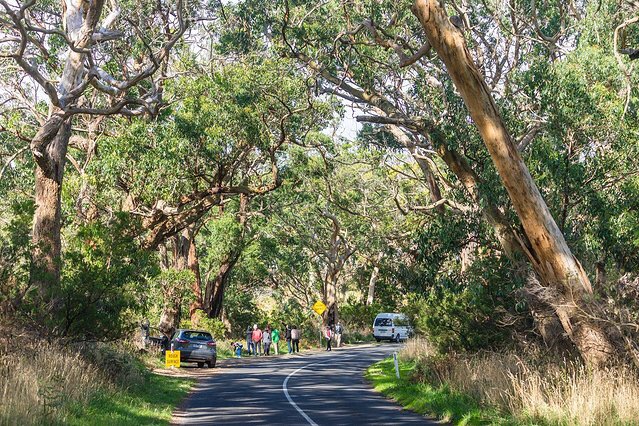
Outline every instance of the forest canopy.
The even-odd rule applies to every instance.
[[[598,366],[616,359],[639,365],[637,334],[639,319],[639,74],[635,68],[639,38],[635,3],[614,1],[333,0],[309,1],[96,1],[24,2],[0,0],[0,235],[0,310],[4,320],[56,338],[110,340],[125,336],[146,318],[167,336],[181,325],[212,325],[219,334],[239,337],[248,324],[293,322],[310,331],[317,323],[310,307],[319,299],[329,307],[321,319],[326,326],[343,320],[349,330],[367,334],[376,312],[405,312],[442,352],[539,345]]]

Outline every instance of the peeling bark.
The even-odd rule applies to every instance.
[[[470,55],[462,32],[450,22],[442,1],[438,0],[416,0],[413,6],[413,13],[417,16],[431,45],[446,66],[447,71],[465,103],[504,184],[530,243],[529,259],[551,294],[549,302],[555,309],[565,331],[577,347],[587,364],[598,365],[606,361],[614,351],[614,344],[599,324],[590,319],[591,305],[587,300],[592,291],[590,281],[578,260],[574,257],[521,157],[503,121],[488,87]]]
[[[30,143],[36,165],[35,176],[35,199],[36,209],[33,222],[30,283],[38,289],[40,298],[46,313],[51,313],[61,305],[54,295],[60,283],[61,259],[61,195],[67,149],[71,132],[71,121],[60,108],[51,108],[51,115]],[[88,3],[80,0],[67,0],[63,2],[64,8],[63,20],[68,37],[75,44],[76,50],[69,48],[66,62],[55,99],[62,108],[68,106],[69,96],[81,83],[85,73],[83,64],[86,54],[80,52],[92,44],[91,36],[99,19],[104,1],[96,1],[87,9]]]
[[[31,257],[30,282],[38,289],[40,298],[47,315],[59,307],[60,301],[54,297],[60,281],[61,257],[61,195],[67,145],[70,132],[70,122],[66,121],[61,123],[55,136],[36,164],[35,177],[35,208],[32,237],[33,246]]]

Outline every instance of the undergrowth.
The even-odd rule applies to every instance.
[[[412,339],[399,354],[402,378],[396,379],[392,360],[388,359],[374,365],[367,371],[367,377],[377,389],[412,410],[457,424],[595,425],[638,425],[639,413],[639,378],[633,369],[623,366],[591,370],[578,363],[562,360],[537,358],[532,354],[484,352],[473,354],[438,354],[426,339]]]
[[[48,343],[25,338],[15,342],[2,341],[0,349],[0,425],[71,424],[79,425],[98,424],[168,424],[173,409],[187,393],[193,382],[188,379],[158,376],[150,372],[138,358],[125,349],[110,344],[96,343],[77,345],[64,345],[57,343]]]

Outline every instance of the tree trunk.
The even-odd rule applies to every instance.
[[[158,327],[165,335],[170,336],[179,326],[181,318],[182,295],[180,289],[171,283],[166,283],[164,287],[164,303],[160,321]],[[174,237],[173,242],[173,262],[172,269],[180,271],[187,270],[189,265],[188,259],[191,243],[191,236],[189,230],[185,229],[181,234]]]
[[[191,243],[189,247],[188,258],[188,268],[194,273],[194,280],[192,284],[192,288],[194,299],[189,308],[189,313],[193,328],[197,326],[197,317],[196,312],[203,309],[202,287],[198,256],[195,243],[195,236],[193,231],[191,228]]]
[[[31,257],[30,283],[38,289],[42,308],[41,314],[48,316],[62,306],[56,296],[60,283],[61,259],[61,196],[66,156],[71,130],[71,122],[62,109],[68,106],[69,101],[66,97],[80,85],[85,74],[85,49],[91,45],[94,29],[100,17],[104,0],[97,0],[91,3],[81,0],[63,0],[63,19],[67,36],[75,48],[68,48],[66,61],[56,95],[59,101],[59,107],[50,106],[51,115],[40,128],[30,144],[36,164],[35,177],[35,198],[36,210],[34,214]]]
[[[595,282],[597,286],[597,288],[602,288],[606,285],[607,281],[607,277],[604,260],[598,260],[595,265],[596,269],[596,273]]]
[[[334,272],[330,272],[327,278],[326,283],[324,302],[327,308],[323,315],[323,326],[331,325],[336,325],[338,318],[337,288],[338,282],[338,273]]]
[[[35,173],[35,203],[36,207],[33,223],[30,281],[32,285],[38,289],[44,315],[50,314],[59,308],[60,302],[56,297],[60,282],[61,258],[61,195],[66,153],[70,134],[70,121],[61,122],[54,138],[43,153],[37,158]]]
[[[371,306],[374,300],[375,290],[376,283],[379,275],[379,264],[383,257],[383,252],[379,252],[376,263],[374,265],[369,281],[368,292],[366,302],[366,306]]]
[[[238,250],[231,253],[224,259],[219,268],[215,280],[207,282],[205,301],[205,309],[210,319],[211,318],[219,318],[223,312],[224,293],[232,271],[240,256],[241,252],[242,251]]]
[[[158,327],[163,334],[170,338],[178,327],[181,318],[180,305],[178,298],[173,294],[165,294],[165,301]]]
[[[232,272],[242,253],[244,248],[244,240],[247,227],[247,215],[250,199],[246,194],[241,194],[239,209],[237,217],[238,222],[242,227],[241,237],[236,246],[225,258],[219,267],[218,272],[214,280],[207,282],[205,296],[205,306],[204,308],[207,312],[209,318],[219,318],[223,311],[224,292]]]
[[[489,89],[467,50],[462,32],[449,22],[442,0],[416,0],[412,10],[418,18],[432,47],[443,61],[452,80],[463,99],[501,178],[531,244],[531,262],[544,283],[550,287],[558,290],[557,297],[553,304],[566,332],[571,338],[588,364],[596,365],[607,361],[613,352],[614,345],[601,327],[581,312],[590,310],[585,298],[592,293],[591,284],[582,267],[570,250],[510,136],[503,122]]]
[[[472,241],[463,246],[460,253],[461,273],[465,274],[472,265],[476,259],[476,253],[478,245],[476,242]]]

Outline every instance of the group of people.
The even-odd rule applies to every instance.
[[[252,326],[247,326],[246,335],[247,350],[249,355],[260,356],[267,356],[271,354],[271,346],[277,356],[279,353],[279,342],[282,336],[287,343],[288,354],[299,352],[300,330],[296,325],[283,324],[282,332],[283,336],[277,328],[272,328],[270,324],[266,326],[264,330],[260,329],[256,323]]]
[[[326,341],[326,351],[332,351],[332,342],[335,338],[336,347],[340,347],[342,338],[343,328],[339,321],[336,326],[330,325],[326,326],[324,332],[324,337]]]
[[[272,348],[275,355],[279,355],[280,351],[279,344],[281,338],[284,338],[287,344],[288,354],[299,352],[299,346],[301,331],[297,326],[283,323],[282,332],[268,324],[262,331],[256,323],[252,327],[248,326],[246,332],[246,343],[248,355],[259,356],[269,356]],[[326,326],[324,330],[324,337],[326,341],[326,351],[332,351],[332,341],[335,339],[336,347],[341,347],[343,328],[339,321],[336,326],[330,325]],[[242,345],[239,342],[232,344],[237,356],[241,356]]]

